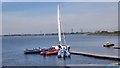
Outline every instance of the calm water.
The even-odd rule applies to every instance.
[[[118,61],[108,60],[94,58],[78,55],[72,55],[70,60],[69,58],[63,59],[58,59],[56,55],[55,55],[44,57],[38,54],[34,55],[25,55],[23,51],[23,49],[27,48],[44,47],[49,47],[58,43],[58,37],[56,36],[18,36],[14,37],[3,37],[2,40],[2,62],[3,66],[60,66],[74,64],[110,64]],[[71,45],[71,50],[83,51],[85,52],[96,53],[103,54],[114,55],[118,55],[118,51],[115,49],[111,49],[102,47],[102,46],[105,42],[109,41],[117,45],[118,43],[118,37],[116,36],[95,36],[79,35],[68,35],[67,34],[66,39],[67,44]]]

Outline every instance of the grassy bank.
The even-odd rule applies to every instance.
[[[96,34],[92,33],[87,35],[91,35],[102,36],[120,36],[120,34]]]
[[[107,31],[98,31],[96,32],[90,33],[87,35],[91,35],[104,36],[120,36],[120,31],[109,32]]]

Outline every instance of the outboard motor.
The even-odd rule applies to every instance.
[[[65,50],[62,50],[61,53],[61,57],[64,58],[66,53]]]
[[[41,50],[43,51],[43,54],[45,57],[46,53],[46,49]]]

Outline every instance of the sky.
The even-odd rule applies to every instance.
[[[39,33],[52,33],[57,32],[57,6],[59,3],[60,7],[60,15],[63,26],[65,32],[71,32],[71,29],[76,32],[77,31],[81,31],[81,29],[86,32],[93,32],[99,30],[115,31],[118,30],[118,3],[116,2],[5,2],[3,3],[2,4],[2,33],[5,34],[16,34]]]

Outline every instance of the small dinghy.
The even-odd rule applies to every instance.
[[[40,48],[36,48],[32,49],[24,49],[24,54],[38,54],[43,50]]]
[[[108,42],[102,46],[107,47],[111,47],[115,45],[109,42]]]

